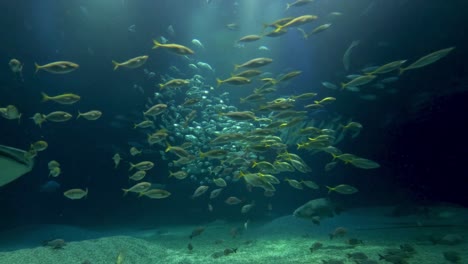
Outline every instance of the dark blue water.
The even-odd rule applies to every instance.
[[[152,40],[164,35],[172,42],[191,46],[191,39],[200,39],[206,48],[198,51],[193,60],[209,63],[216,73],[201,73],[208,85],[215,86],[215,78],[229,78],[233,65],[266,54],[276,60],[264,70],[277,74],[299,69],[304,73],[275,92],[276,97],[312,92],[337,97],[337,102],[310,116],[319,120],[328,120],[339,114],[360,122],[365,127],[358,138],[341,142],[338,148],[377,161],[382,167],[376,170],[362,170],[349,166],[341,166],[329,173],[323,171],[323,165],[330,161],[330,155],[298,152],[312,169],[313,178],[319,185],[336,185],[344,182],[359,187],[360,192],[352,196],[333,195],[335,199],[346,207],[367,205],[420,204],[447,202],[468,205],[464,192],[466,188],[467,134],[465,114],[467,110],[466,24],[464,1],[384,1],[380,0],[338,1],[317,1],[309,6],[284,11],[285,1],[251,0],[225,1],[144,1],[82,1],[64,2],[48,0],[39,2],[21,1],[1,4],[2,16],[0,59],[0,107],[15,104],[25,116],[20,122],[0,119],[0,144],[27,149],[32,142],[44,138],[50,147],[37,157],[35,170],[12,183],[0,188],[1,224],[5,226],[26,224],[57,223],[88,225],[111,223],[140,223],[145,224],[198,222],[214,218],[238,220],[246,218],[219,201],[216,213],[207,212],[207,197],[195,200],[188,199],[198,184],[192,181],[176,181],[167,178],[169,161],[161,159],[162,146],[156,147],[144,157],[157,165],[149,174],[149,181],[167,185],[173,194],[170,198],[156,201],[122,196],[121,189],[130,185],[127,178],[127,164],[115,170],[111,159],[115,152],[128,153],[129,142],[146,143],[146,135],[132,128],[134,122],[140,121],[148,97],[152,97],[162,75],[175,76],[168,67],[175,66],[183,71],[181,78],[191,78],[185,58],[159,49],[152,51]],[[321,81],[341,82],[345,75],[366,67],[401,59],[415,60],[434,51],[456,45],[455,50],[445,58],[427,67],[407,72],[384,90],[371,92],[377,96],[376,100],[364,100],[354,93],[341,93],[321,87]],[[299,31],[292,29],[283,36],[246,44],[244,48],[234,48],[235,41],[244,35],[260,33],[263,24],[287,16],[296,16],[312,13],[324,18],[332,11],[343,12],[342,16],[334,19],[332,28],[307,40],[303,39]],[[273,203],[276,215],[289,214],[299,205],[310,199],[327,195],[324,187],[317,193],[296,191],[284,183],[272,199],[264,199],[262,192],[248,192],[242,182],[231,185],[228,194],[248,200],[255,200],[259,209]],[[47,123],[40,129],[28,118],[37,112],[48,113],[58,108],[74,113],[96,108],[103,112],[102,118],[95,122],[77,121],[62,123]],[[58,60],[69,60],[81,65],[77,71],[64,75],[55,75],[44,72],[34,73],[34,62],[42,64]],[[46,163],[55,158],[62,164],[63,175],[56,179],[61,185],[60,191],[49,193],[40,192],[40,186],[48,181]],[[41,90],[53,95],[68,92],[78,93],[83,99],[73,106],[58,106],[52,103],[41,103]],[[150,59],[142,68],[113,72],[111,60],[123,61],[139,55],[149,55]],[[228,90],[231,104],[242,110],[251,110],[249,106],[240,106],[238,98],[250,94],[252,88],[222,87],[212,93],[214,97]],[[91,190],[87,199],[78,201],[67,200],[62,194],[65,190],[78,187]],[[352,53],[351,72],[345,73],[342,63],[343,54],[353,40],[361,40],[361,44]],[[16,79],[6,64],[13,57],[24,63],[24,81]],[[180,93],[169,100],[169,105],[181,104],[186,96]],[[265,218],[267,213],[262,209],[251,213],[250,218]],[[239,24],[240,31],[228,31],[224,25],[235,22]],[[155,73],[155,77],[148,80],[143,68]],[[263,44],[271,51],[263,54],[257,48]],[[171,24],[176,33],[172,37],[166,30]],[[321,23],[303,26],[308,31]],[[135,25],[135,33],[128,30],[130,25]],[[136,89],[135,85],[143,87],[143,93]],[[395,89],[396,93],[388,93],[387,89]]]

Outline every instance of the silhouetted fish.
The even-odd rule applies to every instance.
[[[31,158],[27,158],[26,151],[2,145],[0,145],[0,187],[7,184],[12,181],[31,171],[34,165],[34,160]]]

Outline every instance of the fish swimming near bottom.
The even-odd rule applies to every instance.
[[[66,244],[65,240],[61,239],[55,239],[51,240],[45,241],[43,243],[43,246],[50,247],[53,249],[63,249]]]
[[[31,171],[34,165],[34,160],[26,155],[27,151],[22,150],[2,145],[0,145],[0,187],[5,185],[11,182],[27,173]]]
[[[294,211],[293,215],[298,218],[309,219],[315,224],[319,225],[321,220],[324,218],[330,217],[330,218],[337,214],[337,208],[328,199],[324,198],[321,198],[312,200],[301,206]]]
[[[122,264],[124,262],[125,256],[124,252],[122,251],[120,251],[117,257],[116,264]]]
[[[201,235],[205,230],[207,228],[203,226],[199,226],[201,227],[198,227],[194,229],[189,237],[191,240],[194,237]]]

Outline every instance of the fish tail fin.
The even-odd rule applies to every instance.
[[[42,98],[42,102],[45,102],[50,100],[50,98],[46,93],[42,92],[41,91]]]
[[[204,158],[205,157],[205,153],[204,153],[200,151],[199,152],[199,156],[200,158]]]
[[[341,85],[341,90],[344,90],[346,88],[346,84],[344,83],[339,84]]]
[[[234,71],[238,70],[241,66],[237,64],[235,64],[234,67]]]
[[[169,178],[173,176],[174,173],[171,171],[169,171]]]
[[[405,69],[403,68],[399,68],[399,75],[402,75],[404,73]]]
[[[291,4],[287,3],[286,6],[286,12],[291,6]]]
[[[273,31],[276,33],[278,33],[282,31],[284,27],[279,25],[275,25],[276,29]]]
[[[86,199],[88,195],[88,188],[85,189],[85,194],[84,198]]]
[[[143,196],[144,194],[144,192],[139,192],[138,197],[139,198]]]
[[[122,189],[123,193],[123,196],[126,196],[129,191],[129,189]]]
[[[218,78],[216,79],[217,83],[217,87],[218,87],[224,82]]]
[[[139,126],[136,124],[135,124],[134,125],[133,129],[135,129]],[[149,136],[149,135],[148,134],[148,136]]]
[[[160,44],[157,40],[153,39],[153,43],[154,45],[152,49],[155,49],[160,47],[161,46],[161,42]]]
[[[324,186],[328,189],[328,194],[332,192],[334,189],[334,188],[328,186]]]
[[[113,60],[112,61],[112,62],[114,66],[113,71],[114,69],[114,71],[118,69],[120,65],[119,63]]]
[[[83,114],[79,111],[78,110],[78,114],[76,119],[79,119],[82,115]]]
[[[252,168],[256,167],[258,164],[256,161],[253,161]]]
[[[169,143],[169,142],[166,141],[166,146],[167,146],[165,150],[165,152],[169,152],[170,151],[172,147]]]
[[[159,84],[160,90],[164,89],[164,84]]]
[[[40,69],[41,68],[40,65],[38,65],[35,61],[35,73],[37,73]]]
[[[242,104],[246,102],[246,99],[244,98],[240,98],[240,103]]]
[[[130,171],[135,168],[135,165],[134,164],[130,162],[130,166],[129,171]]]

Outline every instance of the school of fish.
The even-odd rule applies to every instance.
[[[331,193],[350,195],[358,192],[358,188],[344,183],[334,186],[318,186],[314,172],[320,168],[310,168],[308,161],[313,154],[324,153],[330,160],[319,169],[329,172],[338,166],[351,166],[362,169],[376,169],[380,167],[379,163],[368,158],[359,156],[359,150],[343,150],[339,148],[339,142],[357,137],[366,125],[340,116],[320,121],[314,119],[314,114],[339,101],[338,97],[322,97],[313,89],[303,93],[278,96],[277,90],[286,91],[304,71],[300,69],[272,74],[265,71],[268,66],[276,63],[276,59],[264,56],[267,47],[258,50],[259,55],[248,60],[225,62],[234,65],[232,72],[215,72],[212,66],[200,60],[205,55],[195,56],[199,50],[208,51],[199,39],[180,44],[148,38],[148,49],[138,56],[121,61],[109,61],[109,67],[120,74],[140,68],[151,59],[165,52],[188,58],[187,71],[183,74],[175,67],[154,84],[154,96],[147,98],[147,107],[139,109],[141,114],[129,129],[139,130],[141,137],[139,142],[109,157],[109,174],[114,175],[116,170],[129,179],[129,186],[120,186],[125,196],[143,197],[151,199],[165,199],[173,195],[193,200],[208,194],[209,199],[222,199],[225,206],[238,206],[239,214],[246,214],[257,205],[255,201],[232,196],[229,192],[230,185],[245,185],[248,190],[261,189],[266,198],[273,196],[277,189],[285,185],[293,191],[306,191],[315,192],[321,188]],[[396,58],[333,81],[324,81],[321,85],[337,93],[358,92],[371,86],[378,87],[398,80],[399,76],[437,62],[456,48],[449,46],[418,58]],[[333,12],[329,17],[322,17],[306,13],[300,16],[280,18],[264,25],[266,32],[254,32],[238,39],[237,44],[247,45],[252,42],[261,42],[263,38],[280,38],[294,28],[302,32],[305,42],[334,30],[333,23],[339,23],[339,19],[331,21],[330,17],[341,13]],[[53,104],[57,110],[49,113],[31,113],[31,120],[42,129],[47,129],[47,122],[79,122],[72,117],[97,122],[103,113],[95,109],[71,114],[63,110],[63,105],[78,104],[83,98],[72,92],[50,95],[42,91],[42,101],[46,104]],[[36,74],[69,74],[81,68],[78,63],[62,60],[39,65],[35,63]],[[70,186],[63,196],[73,200],[83,199],[98,191],[82,186]],[[148,174],[155,173],[161,160],[167,163],[170,169],[166,174],[165,185],[145,181]],[[7,120],[21,120],[22,114],[13,104],[0,108],[0,115]],[[352,69],[351,56],[352,50],[359,49],[360,41],[353,41],[343,55],[343,65],[346,73]],[[193,194],[170,192],[171,185],[177,185],[179,181],[189,181],[193,186]],[[45,140],[30,143],[29,158],[33,158],[49,146]],[[49,175],[53,177],[66,177],[66,173],[62,172],[59,162],[53,160],[48,163]],[[22,71],[24,65],[18,59],[11,59],[9,65],[14,74],[23,78]],[[287,5],[286,11],[292,8],[307,10],[306,6],[313,1],[299,0]],[[230,94],[230,90],[241,89],[250,93],[235,103]],[[159,151],[160,160],[148,160],[146,153]],[[226,30],[237,31],[237,23],[226,24]],[[208,207],[211,212],[214,208],[210,202]]]

